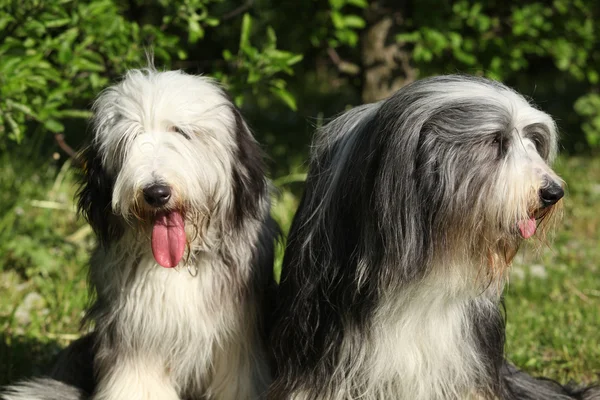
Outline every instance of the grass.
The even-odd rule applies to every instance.
[[[73,202],[75,188],[73,174],[67,162],[60,168],[52,158],[37,167],[31,166],[25,158],[4,156],[0,160],[0,207],[4,212],[0,218],[0,384],[12,381],[19,377],[39,373],[58,350],[78,335],[78,327],[87,299],[85,267],[93,241],[89,228],[76,218]]]
[[[506,292],[507,328],[507,352],[509,359],[522,368],[535,374],[551,377],[564,383],[570,380],[589,382],[600,379],[600,278],[600,159],[571,158],[559,160],[555,168],[568,184],[564,217],[551,244],[540,255],[525,247],[521,251],[512,269],[510,284]]]
[[[50,159],[34,169],[27,160],[6,156],[0,159],[0,208],[5,212],[0,217],[0,332],[0,385],[34,374],[42,373],[57,352],[80,334],[79,322],[88,300],[85,281],[87,257],[94,241],[89,227],[77,219],[73,204],[75,181],[68,163],[62,166]],[[565,203],[565,215],[552,244],[537,255],[531,249],[523,248],[515,263],[506,295],[507,321],[507,352],[509,359],[532,374],[550,377],[564,383],[570,380],[588,383],[598,379],[600,374],[600,270],[600,159],[569,158],[560,160],[556,168],[570,186]],[[285,230],[289,227],[298,200],[289,189],[297,177],[279,179],[280,192],[272,212]],[[276,269],[281,266],[278,259]]]

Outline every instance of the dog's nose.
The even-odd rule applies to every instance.
[[[156,207],[164,206],[169,200],[171,196],[171,190],[169,186],[157,184],[144,188],[143,193],[145,201],[151,206]]]
[[[544,208],[552,205],[558,202],[564,195],[564,191],[562,187],[558,184],[554,182],[547,182],[549,183],[540,189],[539,196]]]

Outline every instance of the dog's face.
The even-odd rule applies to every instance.
[[[95,129],[93,141],[85,156],[86,176],[81,194],[80,206],[103,241],[107,242],[119,235],[115,223],[122,229],[134,229],[151,234],[151,246],[156,262],[165,267],[174,267],[182,259],[187,243],[201,235],[209,223],[225,223],[222,219],[238,208],[240,198],[260,198],[264,184],[261,154],[240,114],[217,85],[209,79],[185,74],[177,71],[163,72],[133,70],[129,72],[121,82],[103,92],[95,103]]]
[[[414,157],[414,177],[419,201],[423,204],[435,246],[439,245],[439,253],[447,257],[449,252],[485,257],[492,264],[505,265],[510,262],[522,240],[534,237],[543,238],[545,229],[555,216],[563,194],[563,182],[549,165],[556,155],[557,135],[554,121],[546,114],[532,107],[522,96],[502,85],[487,80],[457,81],[438,79],[411,92],[412,100],[398,99],[410,103],[396,130],[401,131],[416,131],[411,152]],[[410,140],[410,137],[399,138],[399,142]]]

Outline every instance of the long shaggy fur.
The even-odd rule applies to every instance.
[[[506,86],[489,80],[463,76],[447,76],[420,80],[402,89],[387,100],[351,109],[320,130],[311,161],[305,192],[288,239],[271,338],[274,351],[276,379],[269,392],[269,399],[317,400],[376,399],[440,400],[476,398],[535,399],[595,398],[592,392],[571,392],[557,385],[543,384],[503,364],[504,322],[500,308],[507,269],[522,240],[518,226],[535,218],[540,239],[559,210],[560,202],[544,208],[540,204],[540,190],[563,185],[549,166],[557,151],[557,133],[553,120]]]
[[[239,112],[216,84],[209,79],[177,72],[163,72],[147,69],[130,71],[120,83],[104,91],[95,103],[94,139],[83,155],[84,175],[79,197],[79,209],[94,228],[100,243],[91,260],[90,283],[97,297],[84,318],[95,326],[94,333],[76,345],[80,349],[70,349],[53,377],[63,381],[74,372],[70,364],[82,354],[92,353],[95,377],[86,376],[72,383],[82,391],[46,379],[13,388],[4,399],[70,399],[90,397],[95,400],[258,399],[264,397],[270,380],[264,348],[264,312],[265,294],[272,278],[273,242],[276,230],[269,216],[269,186],[264,173],[262,154]],[[150,244],[153,220],[163,210],[179,210],[184,217],[187,246],[183,258],[175,268],[162,268],[154,259]],[[158,210],[144,202],[143,190],[157,183],[170,186],[172,193],[170,201]]]

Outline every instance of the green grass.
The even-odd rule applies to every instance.
[[[58,350],[79,335],[78,328],[87,299],[86,282],[86,264],[93,241],[89,227],[78,220],[74,208],[73,200],[75,189],[73,174],[67,162],[61,169],[53,159],[33,168],[26,158],[6,155],[0,159],[0,207],[3,211],[0,218],[0,384],[40,371]]]
[[[27,160],[7,156],[0,160],[0,217],[0,336],[0,385],[22,377],[43,372],[51,359],[59,350],[79,335],[79,322],[88,300],[85,283],[87,258],[94,241],[89,227],[77,219],[73,203],[75,180],[68,165],[61,168],[52,159],[34,169]],[[561,160],[556,167],[569,186],[563,223],[559,227],[554,241],[537,256],[531,249],[523,248],[515,263],[506,295],[507,320],[507,352],[510,359],[520,367],[534,374],[547,376],[563,382],[570,380],[590,382],[599,378],[600,368],[600,234],[600,160],[574,158]],[[280,192],[272,213],[285,229],[289,228],[298,200],[289,189],[297,177],[279,179]],[[280,257],[284,247],[280,246],[277,253]],[[280,258],[276,263],[276,270],[281,266]]]
[[[571,380],[590,382],[600,379],[600,260],[600,159],[571,158],[557,162],[556,169],[568,184],[563,221],[557,228],[554,240],[539,254],[526,247],[522,249],[513,266],[510,284],[506,292],[507,328],[507,351],[509,359],[531,373],[548,376],[563,382]]]

